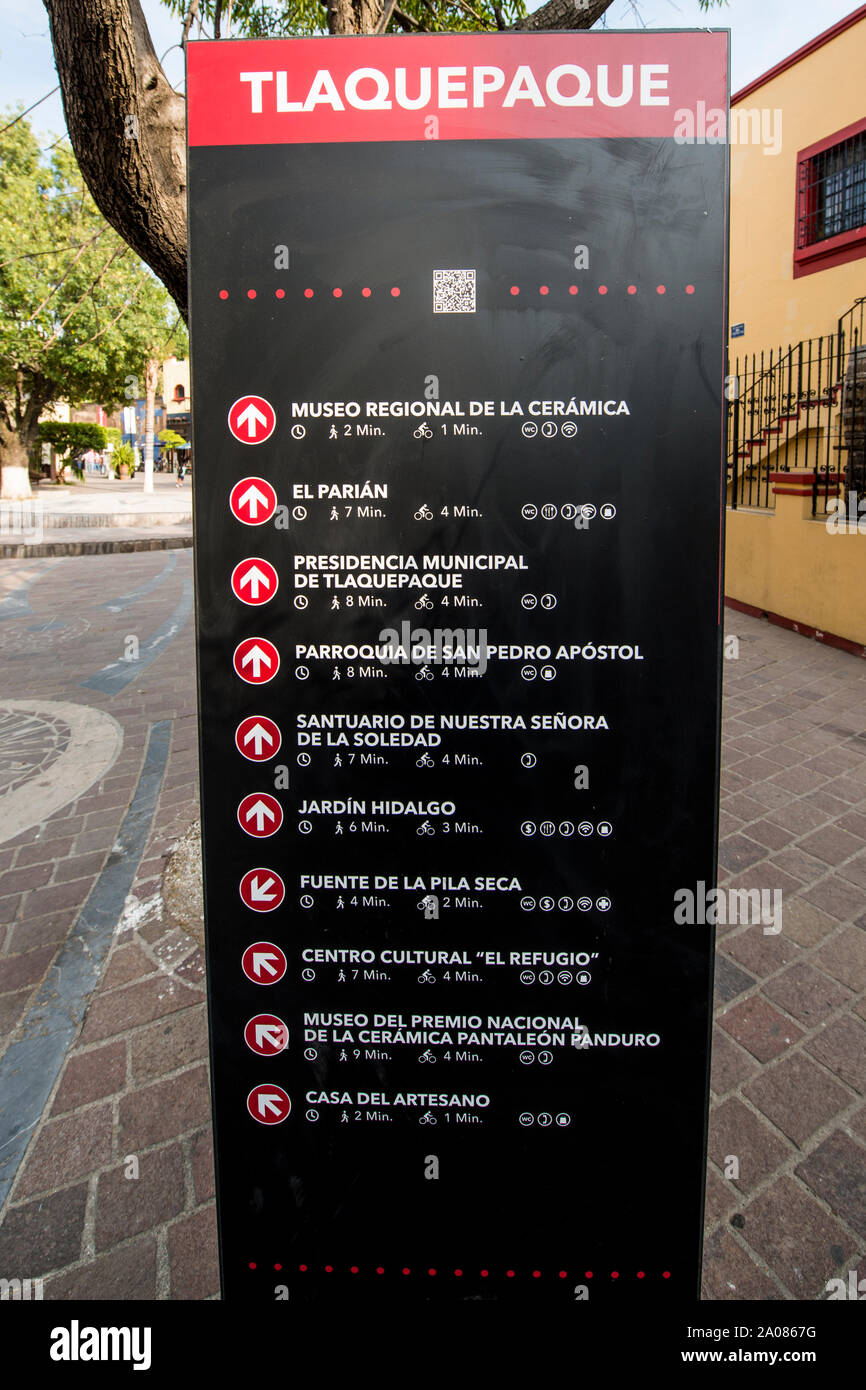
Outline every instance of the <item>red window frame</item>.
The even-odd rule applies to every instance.
[[[794,235],[793,276],[797,278],[866,256],[866,225],[803,247],[798,246],[801,221],[815,211],[809,206],[810,198],[806,174],[810,161],[818,155],[866,131],[866,117],[799,151],[797,155],[797,180]]]

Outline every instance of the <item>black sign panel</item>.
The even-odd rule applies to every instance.
[[[726,36],[659,33],[199,44],[190,47],[190,215],[202,780],[209,985],[223,1283],[228,1298],[298,1301],[656,1301],[696,1295],[700,1259],[713,935],[700,908],[714,880],[720,663],[721,449],[727,148],[678,136],[684,109],[725,104]]]

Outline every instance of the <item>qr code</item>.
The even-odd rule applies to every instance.
[[[476,273],[474,269],[441,269],[433,271],[433,313],[474,313],[476,309]]]

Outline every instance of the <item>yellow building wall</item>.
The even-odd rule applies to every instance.
[[[733,110],[762,112],[763,142],[738,142],[744,121],[732,122],[731,167],[730,324],[745,323],[745,336],[729,340],[730,371],[748,355],[766,353],[835,331],[838,318],[866,291],[866,256],[794,278],[799,152],[866,118],[866,16],[743,98]],[[729,599],[857,646],[866,657],[866,513],[861,530],[827,526],[825,517],[811,517],[811,498],[782,492],[775,493],[775,510],[727,509],[725,594]],[[774,470],[786,467],[784,448],[769,461]],[[803,468],[803,455],[796,461],[791,447],[788,466]],[[780,135],[778,153],[768,153],[775,135]]]
[[[775,512],[728,508],[726,526],[726,597],[859,645],[866,657],[866,518],[863,533],[848,529],[833,533],[822,519],[805,518],[801,497],[777,496]]]
[[[859,296],[866,295],[866,257],[793,279],[797,194],[797,153],[866,117],[866,17],[745,97],[734,109],[781,111],[781,140],[778,154],[764,153],[764,146],[750,143],[731,145],[730,323],[745,323],[745,336],[728,340],[732,366],[735,358],[788,345],[835,330],[836,321]],[[765,116],[768,133],[774,128]]]

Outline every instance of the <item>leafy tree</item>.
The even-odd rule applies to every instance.
[[[174,430],[168,429],[161,430],[156,437],[164,448],[170,450],[186,444],[185,438]]]
[[[49,421],[38,423],[38,434],[40,442],[49,443],[61,457],[71,451],[74,456],[92,450],[100,451],[104,450],[108,441],[108,428],[94,423],[84,422],[61,422]]]
[[[98,213],[72,154],[61,144],[44,161],[27,122],[17,118],[0,133],[0,442],[1,496],[6,499],[29,495],[28,464],[36,461],[39,416],[48,405],[63,398],[74,404],[96,398],[108,407],[122,399],[125,381],[146,360],[155,342],[167,339],[173,309],[161,285]]]
[[[49,443],[63,459],[64,466],[69,466],[79,478],[83,478],[84,469],[79,456],[90,450],[102,451],[106,445],[108,437],[108,431],[106,427],[90,422],[40,422],[38,428],[39,439],[41,443]]]
[[[184,98],[173,90],[158,62],[139,0],[45,0],[69,134],[91,193],[106,218],[163,281],[184,317],[187,304],[185,119]],[[233,36],[274,37],[327,32],[333,35],[368,34],[399,30],[414,32],[589,29],[604,15],[613,0],[547,0],[532,15],[525,14],[525,0],[347,0],[163,0],[178,17],[180,44],[185,45],[191,26],[200,18],[209,37],[225,37],[230,16]],[[727,0],[700,0],[706,10]]]

